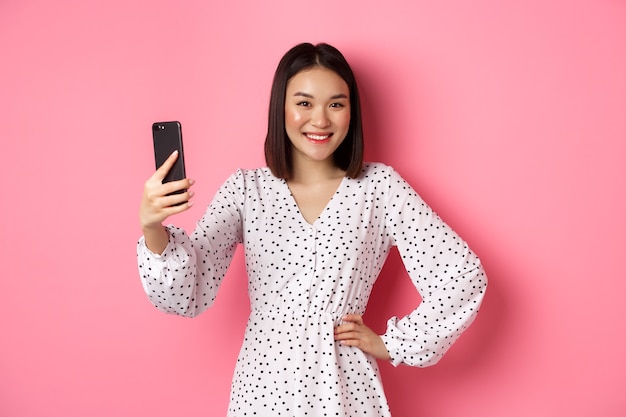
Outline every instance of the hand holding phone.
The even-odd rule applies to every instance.
[[[182,130],[179,122],[159,122],[152,125],[156,170],[145,183],[139,211],[139,218],[147,247],[155,253],[162,253],[168,244],[169,236],[166,229],[163,225],[163,221],[172,215],[185,211],[191,207],[193,192],[185,192],[187,188],[192,186],[193,180],[186,180],[182,139]],[[167,184],[173,181],[180,181],[180,184]],[[179,196],[182,192],[185,196]]]

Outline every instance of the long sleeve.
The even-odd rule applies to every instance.
[[[436,364],[450,347],[473,321],[484,296],[487,284],[487,279],[479,259],[462,239],[446,224],[439,217],[395,171],[391,170],[386,198],[386,228],[394,244],[398,247],[403,262],[412,282],[422,297],[422,301],[413,312],[402,318],[393,317],[388,320],[386,333],[382,337],[391,356],[391,361],[394,366],[401,364],[424,367]]]
[[[229,266],[237,246],[242,240],[242,235],[243,175],[239,170],[229,178],[218,191],[192,235],[188,236],[185,231],[172,225],[167,226],[169,237],[168,245],[161,255],[154,254],[146,247],[143,237],[138,240],[137,251],[139,273],[143,287],[153,305],[163,312],[189,317],[195,317],[213,304],[217,292]]]

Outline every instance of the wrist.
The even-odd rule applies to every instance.
[[[164,225],[160,224],[156,226],[152,226],[142,227],[143,231],[144,241],[147,248],[151,251],[156,254],[160,254],[164,251],[168,244],[169,240],[169,233]]]
[[[153,234],[159,234],[163,232],[161,231],[166,231],[166,227],[161,223],[150,223],[146,224],[141,224],[141,229],[145,236],[146,233]]]

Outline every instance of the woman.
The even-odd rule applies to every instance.
[[[164,219],[191,207],[192,191],[168,196],[173,191],[191,188],[193,180],[160,183],[178,155],[174,154],[146,182],[139,215],[144,235],[138,243],[139,270],[144,288],[152,303],[164,312],[194,317],[212,304],[238,243],[244,245],[252,310],[233,378],[228,416],[390,416],[375,360],[389,360],[394,364],[425,366],[435,364],[473,320],[484,295],[487,280],[479,260],[455,232],[448,227],[392,168],[379,163],[363,163],[363,143],[359,97],[354,75],[341,53],[329,44],[300,44],[290,50],[281,60],[276,71],[271,92],[268,131],[265,144],[266,168],[236,171],[219,190],[191,237],[175,226],[162,226]],[[374,283],[392,246],[397,246],[407,271],[423,299],[412,313],[401,319],[391,317],[384,335],[376,335],[361,319]]]

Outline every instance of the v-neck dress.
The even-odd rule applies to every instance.
[[[485,293],[487,281],[479,259],[456,233],[440,219],[396,171],[382,163],[367,163],[359,179],[344,178],[331,200],[313,224],[305,221],[285,181],[274,177],[269,169],[237,170],[220,188],[191,236],[173,225],[168,225],[169,243],[161,255],[152,253],[141,238],[137,246],[139,271],[143,286],[151,302],[161,311],[193,318],[212,305],[237,246],[242,243],[244,249],[251,311],[233,377],[228,417],[261,416],[309,417],[336,416],[391,416],[381,382],[376,360],[356,347],[344,346],[333,340],[334,329],[348,313],[364,314],[373,286],[393,245],[397,247],[410,278],[422,297],[413,312],[402,318],[390,317],[383,338],[394,365],[428,366],[436,363],[473,320]]]

